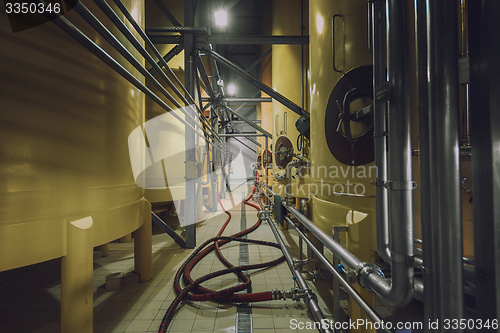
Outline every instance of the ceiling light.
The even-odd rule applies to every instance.
[[[233,83],[229,84],[228,83],[227,90],[228,95],[232,96],[236,95],[237,90],[235,84],[231,84]]]
[[[213,14],[215,14],[215,24],[218,26],[227,26],[227,12],[222,10],[218,11],[217,11]]]

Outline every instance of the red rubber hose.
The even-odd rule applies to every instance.
[[[279,264],[285,260],[284,255],[270,262],[234,267],[222,254],[219,247],[232,241],[236,241],[269,246],[280,248],[278,244],[271,242],[240,238],[256,230],[261,224],[260,219],[251,227],[228,237],[221,236],[231,219],[231,214],[223,206],[219,196],[218,197],[219,203],[226,214],[228,214],[228,218],[216,236],[206,241],[191,253],[187,260],[184,262],[176,273],[174,280],[174,290],[178,294],[166,312],[159,329],[158,333],[165,333],[175,313],[175,310],[182,300],[200,301],[205,300],[209,300],[221,302],[255,302],[273,300],[273,295],[270,291],[266,292],[241,294],[234,294],[237,292],[248,288],[251,284],[250,278],[241,271],[265,268]],[[210,273],[195,280],[191,279],[191,271],[199,261],[215,249],[216,254],[221,261],[226,267],[225,269]],[[228,288],[222,290],[216,291],[200,286],[200,284],[210,279],[230,273],[236,274],[244,283]],[[257,181],[257,173],[255,173],[254,187],[252,193],[248,198],[244,200],[244,203],[259,210],[258,206],[248,202],[253,196],[255,192]],[[181,288],[180,283],[181,275],[185,284],[185,289]],[[281,298],[281,293],[278,293],[278,298]]]

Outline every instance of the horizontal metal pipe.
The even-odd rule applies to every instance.
[[[345,290],[353,299],[368,316],[371,320],[377,323],[383,322],[382,320],[372,307],[364,301],[357,291],[344,279],[330,261],[324,257],[324,256],[304,234],[300,230],[296,224],[288,217],[285,217],[285,219],[296,231],[301,239],[305,241],[306,243],[316,256],[330,272],[339,282],[340,284]],[[391,332],[388,330],[384,330],[382,331]]]
[[[260,137],[265,136],[264,134],[252,133],[236,133],[234,134],[219,134],[220,137]]]
[[[306,217],[299,212],[296,208],[290,205],[286,205],[283,200],[283,205],[310,231],[313,235],[349,267],[352,269],[356,269],[364,263],[359,259],[337,242],[335,242],[332,238],[328,236],[321,230],[311,221]]]
[[[197,32],[207,33],[208,31],[209,30],[205,27],[194,27],[174,26],[166,26],[162,27],[146,27],[146,32],[150,33],[150,32],[154,33],[155,32]]]
[[[316,322],[323,323],[326,319],[321,310],[318,304],[316,299],[316,295],[312,292],[304,279],[302,275],[294,266],[293,259],[290,254],[275,224],[272,220],[267,214],[263,214],[269,225],[280,247],[290,269],[295,278],[298,285],[301,290],[305,293],[303,297],[304,302],[306,303],[314,318]],[[326,333],[333,332],[329,327],[325,327],[321,324],[320,331]]]
[[[189,114],[186,110],[146,69],[116,38],[81,2],[77,2],[74,7],[75,11],[101,35],[131,64],[167,98],[173,103],[191,120],[196,121],[193,115]],[[147,52],[118,17],[107,3],[101,0],[94,0],[102,10],[131,42],[146,60],[151,63],[152,67],[157,66],[155,61],[151,58]],[[164,78],[171,87],[176,88],[170,80],[166,76]],[[205,131],[205,135],[213,139],[213,136],[209,133]],[[162,72],[158,66],[158,70]]]
[[[272,138],[272,134],[267,131],[261,127],[257,125],[250,120],[245,117],[239,113],[226,106],[224,106],[225,109],[231,113],[235,115],[240,119],[242,120],[250,126],[262,133],[266,136],[270,138]]]
[[[205,44],[217,44],[254,45],[284,44],[309,44],[309,36],[270,36],[248,35],[205,35],[201,36],[195,36],[195,42],[201,42]],[[184,39],[183,36],[161,35],[152,35],[151,40],[156,44],[177,44],[182,43]]]
[[[192,130],[196,132],[196,130],[155,94],[133,75],[87,36],[63,16],[59,16],[51,21],[62,30],[73,38],[79,43],[86,48],[128,81],[165,110],[172,113],[174,117]],[[48,4],[43,0],[41,0],[43,4]],[[204,138],[200,133],[199,135]]]
[[[186,98],[183,94],[179,94],[177,89],[175,87],[171,87],[182,100],[187,104],[192,104],[197,105],[193,97],[175,74],[165,60],[161,55],[150,39],[142,29],[137,23],[123,3],[119,0],[113,0],[119,9],[124,15],[134,28],[139,35],[144,41],[147,46],[159,60],[161,66],[165,67],[170,75],[183,92],[188,98],[189,102],[187,102]],[[206,120],[202,112],[197,106],[197,110],[200,116],[200,121],[205,122]],[[215,137],[217,138],[217,132],[213,130],[213,128],[209,127]],[[219,143],[222,145],[222,141],[218,138]]]
[[[272,98],[268,97],[258,97],[254,98],[225,98],[225,101],[229,103],[236,102],[272,102]]]
[[[213,59],[218,61],[224,66],[233,71],[239,75],[250,83],[266,93],[277,101],[296,113],[302,116],[304,115],[308,116],[309,115],[306,111],[296,104],[270,87],[255,78],[239,67],[217,53],[211,50],[207,50],[207,54]]]

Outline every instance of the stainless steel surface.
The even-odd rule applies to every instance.
[[[387,1],[387,47],[388,51],[387,60],[390,95],[388,106],[388,147],[387,174],[388,184],[398,184],[398,187],[388,186],[390,240],[392,284],[388,290],[380,290],[385,299],[392,304],[405,305],[411,300],[413,287],[413,238],[412,185],[411,136],[410,121],[412,104],[411,97],[412,81],[409,75],[411,69],[409,43],[410,36],[407,17],[409,17],[408,3],[404,1],[391,0]]]
[[[458,64],[458,34],[457,23],[458,5],[456,1],[443,2],[439,1],[428,1],[427,14],[427,70],[429,107],[428,111],[430,158],[431,212],[433,255],[433,265],[432,270],[434,285],[433,293],[437,296],[434,310],[437,319],[442,320],[455,318],[459,319],[464,317],[463,306],[464,302],[462,264],[462,224],[460,187],[459,142]],[[440,331],[444,331],[444,327],[440,327]]]
[[[305,292],[303,299],[307,305],[313,316],[316,322],[322,322],[326,320],[326,319],[319,306],[316,299],[316,295],[311,291],[303,277],[301,273],[296,269],[291,256],[275,224],[267,214],[263,214],[267,220],[270,227],[276,239],[279,244],[283,254],[292,273],[295,277],[298,285],[301,290]],[[321,324],[321,332],[334,332],[327,326],[326,328]]]
[[[496,1],[468,1],[469,29],[470,89],[472,156],[472,177],[474,189],[474,241],[476,292],[476,302],[478,318],[484,320],[500,319],[500,267],[498,259],[500,255],[500,184],[499,180],[500,170],[500,122],[498,109],[500,95],[499,66],[500,52],[496,38],[500,32],[498,21],[500,13],[500,3]]]
[[[316,256],[316,257],[328,270],[334,277],[335,279],[345,290],[361,308],[368,316],[370,319],[377,323],[381,323],[383,321],[380,317],[371,306],[364,301],[356,290],[352,287],[350,283],[346,281],[331,262],[327,259],[324,256],[300,230],[296,224],[289,218],[285,217],[286,221],[294,228],[301,239],[306,242],[306,243]],[[385,332],[389,332],[391,331],[385,330],[380,330]]]
[[[376,237],[377,251],[381,259],[387,262],[390,262],[389,237],[388,200],[387,189],[383,186],[387,180],[387,134],[386,123],[387,103],[378,103],[374,98],[374,150],[375,164],[377,168],[376,187]],[[385,47],[386,37],[386,19],[385,2],[379,1],[371,4],[372,8],[371,12],[374,16],[371,20],[372,24],[373,56],[373,62],[374,92],[373,96],[377,96],[377,87],[387,82]]]
[[[429,154],[430,145],[429,140],[429,117],[427,112],[428,106],[427,67],[427,53],[426,22],[427,6],[425,1],[415,1],[416,25],[415,29],[416,37],[417,83],[417,89],[419,116],[419,166],[420,180],[421,224],[423,259],[422,269],[423,277],[423,283],[426,287],[423,291],[424,311],[424,319],[426,322],[435,320],[434,304],[436,295],[433,291],[435,283],[433,279],[432,269],[433,265],[433,251],[431,213],[431,204],[433,196],[431,192]]]

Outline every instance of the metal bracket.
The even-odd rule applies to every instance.
[[[413,181],[386,181],[384,185],[386,189],[391,190],[402,190],[400,191],[407,190],[412,190],[416,189],[417,185],[417,183]]]
[[[414,259],[414,256],[412,255],[407,255],[395,253],[391,251],[391,260],[398,263],[404,264],[408,264],[413,263]]]

